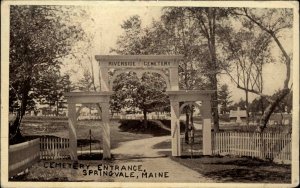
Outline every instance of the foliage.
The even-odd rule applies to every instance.
[[[179,83],[180,89],[192,90],[195,89],[211,89],[216,90],[212,98],[212,106],[214,119],[215,129],[218,129],[217,89],[217,78],[216,76],[219,72],[219,68],[215,43],[216,43],[217,32],[221,26],[223,21],[227,19],[227,10],[214,8],[168,7],[163,9],[163,13],[159,21],[154,21],[152,25],[146,28],[141,28],[141,21],[138,16],[134,16],[124,22],[125,23],[121,26],[124,30],[124,34],[120,36],[117,44],[117,48],[111,50],[120,54],[130,54],[134,55],[141,54],[147,55],[148,54],[182,54],[184,58],[179,67]]]
[[[293,94],[292,90],[291,90],[284,99],[280,101],[278,105],[274,111],[275,112],[282,112],[291,113],[293,108]],[[272,96],[273,99],[275,99],[280,95],[280,91],[276,91]]]
[[[229,28],[224,29],[223,35],[222,47],[225,53],[223,57],[224,65],[224,69],[229,76],[231,77],[232,81],[236,84],[237,88],[245,90],[247,92],[248,90],[255,91],[261,93],[263,89],[263,66],[264,64],[272,62],[272,58],[270,52],[271,37],[264,32],[252,28],[248,28],[244,26],[245,27],[240,28],[237,32]]]
[[[112,111],[116,112],[120,112],[123,108],[134,112],[138,109],[144,113],[144,119],[146,122],[146,113],[154,111],[163,111],[168,104],[168,99],[165,93],[166,87],[166,83],[157,74],[151,73],[144,73],[140,79],[132,72],[127,72],[129,73],[124,73],[117,76],[117,78],[114,82],[113,89],[114,93],[111,97],[111,101],[110,102]]]
[[[121,26],[125,33],[119,37],[117,43],[117,49],[111,49],[111,51],[119,54],[138,55],[140,54],[145,55],[159,55],[163,54],[168,55],[176,55],[180,54],[184,55],[184,59],[179,66],[179,87],[182,89],[192,90],[193,89],[202,89],[207,86],[206,78],[202,76],[200,66],[202,61],[206,59],[203,50],[199,45],[199,41],[194,39],[200,36],[198,32],[197,34],[196,28],[189,18],[184,9],[180,8],[166,8],[163,13],[159,21],[155,21],[149,26],[145,28],[141,28],[141,21],[138,16],[134,16],[125,21]]]
[[[40,79],[38,83],[37,81],[36,88],[35,92],[37,97],[37,102],[38,100],[40,104],[48,104],[50,108],[52,106],[56,106],[56,115],[60,114],[59,113],[59,109],[64,108],[66,108],[65,104],[66,100],[64,96],[64,93],[72,91],[72,87],[69,75],[60,75],[59,70],[56,71],[58,72],[44,72],[42,79]]]
[[[237,108],[240,108],[240,110],[246,110],[246,101],[242,98],[240,98],[240,100],[238,102],[231,106],[232,111],[233,110],[237,110]]]
[[[242,8],[234,9],[232,13],[242,20],[243,25],[249,28],[258,28],[262,31],[269,37],[270,37],[279,49],[281,53],[281,61],[286,67],[286,71],[285,78],[283,84],[283,88],[279,90],[278,95],[272,99],[271,97],[267,96],[260,92],[254,89],[244,89],[250,92],[254,93],[266,98],[270,103],[265,109],[259,123],[258,131],[262,132],[266,127],[269,119],[271,115],[274,111],[278,107],[280,103],[291,91],[290,87],[291,67],[291,55],[288,54],[287,50],[282,45],[281,41],[279,40],[282,33],[290,30],[293,26],[293,10],[286,8],[281,9],[277,8],[269,9],[264,9]]]
[[[228,86],[227,84],[223,84],[220,89],[219,93],[218,94],[218,98],[219,102],[218,102],[221,107],[220,112],[222,114],[227,114],[225,113],[229,112],[229,107],[233,101],[229,99],[231,98],[231,96],[229,90],[228,91]]]
[[[137,108],[144,112],[145,127],[146,125],[146,114],[151,111],[163,108],[168,105],[168,99],[164,92],[166,89],[166,84],[158,74],[150,73],[146,73],[141,76],[141,80],[139,80],[137,76],[131,72],[122,74],[118,77],[114,83],[113,89],[115,93],[111,98],[111,107],[113,111],[120,111],[123,107],[130,108],[133,112]],[[149,49],[149,44],[153,38],[154,33],[153,31],[150,35],[148,30],[144,30],[141,26],[141,21],[138,16],[134,16],[125,21],[120,27],[124,30],[124,34],[120,36],[117,42],[117,49],[112,49],[110,50],[119,54],[128,55],[137,55],[141,54],[145,55],[154,52]]]
[[[79,82],[75,84],[75,87],[79,89],[81,91],[96,91],[94,90],[93,79],[94,79],[92,75],[89,71],[90,70],[84,69],[83,70],[83,77],[78,81]]]
[[[127,72],[129,73],[125,73],[118,75],[113,84],[113,89],[114,93],[111,97],[110,103],[110,107],[113,112],[119,112],[123,109],[130,109],[134,110],[133,107],[133,100],[132,95],[134,91],[135,93],[137,88],[140,84],[139,81],[136,75],[132,72]]]
[[[119,127],[121,131],[134,133],[137,134],[137,133],[142,134],[150,134],[154,136],[163,136],[170,135],[170,131],[167,130],[161,127],[157,122],[153,121],[149,121],[149,126],[146,127],[146,129],[143,125],[143,122],[140,120],[120,120],[120,125]]]
[[[266,97],[257,97],[259,98],[255,98],[250,105],[249,110],[254,114],[263,114],[265,109],[269,104],[270,106],[270,101],[267,100]],[[280,101],[274,111],[276,113],[291,113],[292,109],[292,96],[293,98],[292,91],[281,101]],[[281,90],[277,91],[271,96],[268,96],[272,99],[276,99],[280,94],[280,91]]]
[[[258,97],[254,99],[249,106],[249,113],[250,111],[253,115],[258,114],[263,114],[266,107],[269,103],[266,99],[265,97]]]
[[[45,87],[44,83],[51,83],[51,77],[55,75],[60,66],[62,60],[73,52],[76,43],[84,38],[84,31],[79,20],[85,19],[87,15],[80,7],[66,6],[35,6],[29,5],[23,6],[16,6],[14,5],[10,7],[10,34],[9,75],[10,109],[17,111],[17,115],[13,125],[10,126],[10,139],[17,135],[21,137],[19,127],[26,111],[31,107],[30,102],[37,98],[40,87]]]

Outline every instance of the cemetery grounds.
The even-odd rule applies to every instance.
[[[224,156],[202,156],[196,155],[192,156],[188,154],[181,157],[171,157],[171,144],[170,139],[165,139],[162,142],[154,144],[152,148],[160,151],[158,152],[163,158],[157,157],[154,162],[158,164],[158,167],[164,157],[172,160],[179,164],[184,166],[200,174],[203,181],[208,182],[246,183],[291,183],[291,165],[277,164],[270,161],[263,160],[246,157]],[[29,139],[40,137],[51,136],[68,138],[67,118],[43,117],[37,117],[35,118],[25,118],[22,125],[22,134]],[[13,181],[99,181],[103,182],[118,181],[110,178],[94,179],[83,180],[81,176],[74,180],[74,176],[70,177],[70,171],[66,169],[47,169],[46,173],[42,160],[32,166],[27,173],[10,180]],[[168,136],[170,134],[168,131],[157,128],[153,128],[148,130],[130,129],[125,131],[119,128],[120,124],[118,120],[111,120],[111,145],[112,149],[116,149],[121,145],[127,142],[144,139],[149,139],[156,137]],[[92,136],[92,142],[91,147],[92,151],[97,150],[101,148],[101,122],[94,120],[78,121],[78,144],[79,158],[81,151],[89,151],[90,147],[89,140],[89,130],[91,130]],[[98,164],[96,159],[100,157],[96,154],[86,155],[85,160],[79,160],[85,164]],[[118,164],[120,161],[113,156],[112,160],[106,161],[102,161],[102,163],[113,164]],[[230,129],[230,126],[221,123],[220,128]],[[235,130],[238,127],[233,126]],[[183,147],[188,148],[188,146]]]

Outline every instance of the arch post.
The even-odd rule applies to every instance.
[[[179,105],[179,101],[175,100],[171,100],[170,102],[171,106],[171,133],[172,151],[172,156],[181,156],[181,151],[180,134],[180,120]]]
[[[69,138],[69,142],[70,154],[71,160],[78,160],[77,155],[77,139],[76,122],[76,104],[74,103],[68,103],[68,120]]]
[[[203,124],[202,128],[203,142],[203,155],[212,155],[212,143],[211,138],[212,140],[211,131],[211,104],[210,99],[208,99],[202,101],[202,105],[201,112],[203,116]]]
[[[103,151],[103,159],[110,159],[111,157],[111,153],[110,148],[111,150],[110,139],[110,133],[109,120],[110,122],[109,113],[109,100],[106,101],[108,102],[102,102],[101,105],[101,109],[102,115],[101,115],[103,127],[102,129],[102,133]]]

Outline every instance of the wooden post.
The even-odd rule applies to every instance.
[[[180,123],[179,119],[180,115],[179,108],[179,102],[177,101],[171,100],[171,132],[172,150],[172,156],[181,156],[181,152],[180,137]]]
[[[102,124],[103,128],[102,132],[103,150],[103,159],[110,159],[111,157],[111,153],[110,148],[111,150],[110,139],[110,135],[109,118],[109,100],[106,101],[108,102],[101,103],[102,113]]]
[[[211,109],[210,98],[205,99],[207,100],[202,101],[202,106],[201,111],[203,114],[203,124],[202,128],[203,140],[203,155],[212,155],[212,148],[211,143],[212,145],[211,136]]]
[[[69,144],[70,156],[72,160],[78,160],[77,155],[77,142],[76,125],[76,104],[72,103],[69,103],[68,106],[68,116],[69,140],[70,143]]]

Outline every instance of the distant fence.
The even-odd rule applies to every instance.
[[[226,155],[247,156],[251,157],[255,157],[263,159],[269,159],[275,162],[287,163],[291,162],[291,133],[260,133],[238,132],[220,132],[214,134],[213,144],[214,144],[213,150],[213,154]]]
[[[69,139],[65,138],[51,137],[44,137],[40,138],[40,159],[65,159],[70,157],[69,154]]]
[[[143,120],[144,118],[144,116],[139,114],[129,114],[125,115],[113,115],[112,119],[136,119]],[[162,120],[169,119],[170,117],[166,115],[147,115],[147,119],[158,119]]]
[[[35,139],[30,141],[14,145],[9,146],[9,177],[15,176],[21,172],[25,171],[27,168],[31,167],[34,163],[38,161],[40,156],[40,152],[39,139]]]

